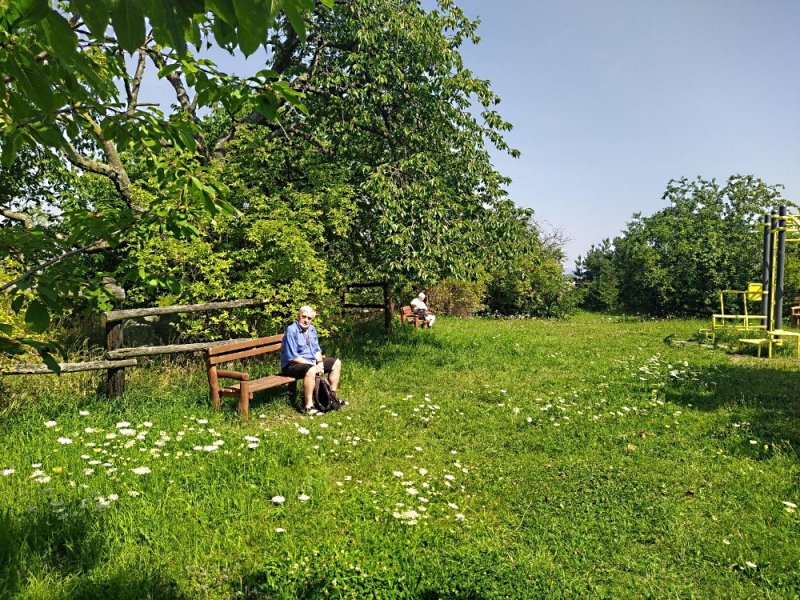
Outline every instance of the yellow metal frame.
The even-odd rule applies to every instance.
[[[712,321],[711,334],[712,342],[716,341],[716,332],[720,330],[753,331],[762,330],[766,331],[766,316],[762,315],[750,314],[748,307],[748,300],[760,300],[764,294],[761,284],[749,284],[747,290],[722,290],[719,295],[720,301],[720,313],[712,314]],[[734,294],[742,296],[743,314],[737,314],[725,313],[725,294]]]
[[[747,299],[754,300],[762,299],[765,295],[769,300],[769,314],[774,315],[776,297],[777,275],[777,259],[772,261],[771,285],[768,291],[763,290],[761,284],[748,284],[748,290],[744,293],[744,315],[724,315],[723,293],[733,291],[726,290],[720,294],[721,315],[712,315],[712,337],[717,326],[717,317],[724,324],[725,319],[739,319],[744,323],[744,327],[735,327],[739,329],[748,330],[749,320],[754,317],[748,315],[747,308]],[[778,324],[778,329],[767,330],[766,316],[758,315],[762,322],[759,326],[750,328],[764,330],[766,337],[762,338],[744,338],[737,341],[741,344],[757,345],[758,351],[758,356],[761,357],[761,349],[763,345],[767,345],[768,351],[768,359],[772,357],[774,345],[782,346],[787,338],[795,338],[797,357],[800,358],[800,332],[782,329],[782,323]],[[800,215],[786,215],[779,218],[784,221],[784,225],[776,227],[775,232],[783,231],[786,235],[785,243],[800,243]],[[772,240],[772,255],[776,257],[778,249],[778,235],[773,235]],[[771,223],[765,223],[763,227],[771,227]]]

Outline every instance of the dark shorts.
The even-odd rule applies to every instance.
[[[290,363],[282,372],[282,374],[300,379],[304,378],[308,370],[315,366],[310,364]],[[337,359],[328,357],[324,359],[324,372],[329,373],[332,369]]]

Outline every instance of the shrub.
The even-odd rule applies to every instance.
[[[481,281],[466,281],[449,278],[442,281],[432,288],[429,293],[430,299],[429,305],[432,311],[440,314],[461,317],[472,317],[483,308],[482,299],[485,292],[485,284]]]

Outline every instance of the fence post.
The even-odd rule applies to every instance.
[[[388,279],[383,282],[384,309],[385,329],[388,336],[392,333],[393,318],[391,285]]]
[[[122,395],[125,389],[125,369],[121,367],[107,369],[107,397],[110,399]],[[106,321],[105,325],[106,333],[106,349],[107,353],[123,347],[123,325],[124,321],[118,320],[110,322]],[[126,296],[124,289],[119,286],[113,278],[103,278],[104,285],[111,293],[114,299],[115,309],[123,302]]]

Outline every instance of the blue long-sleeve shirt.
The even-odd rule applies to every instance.
[[[305,333],[300,327],[299,323],[295,321],[287,327],[282,343],[281,356],[281,369],[285,369],[295,358],[301,357],[313,362],[315,362],[317,352],[322,352],[319,344],[317,331],[313,325],[309,325]]]

